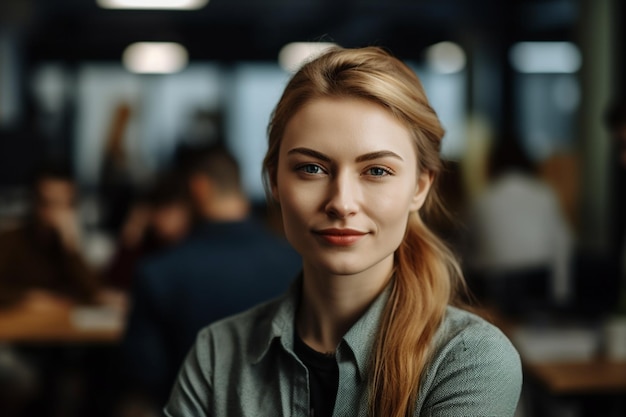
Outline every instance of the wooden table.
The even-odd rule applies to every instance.
[[[626,393],[626,361],[611,361],[601,358],[589,360],[572,362],[523,363],[525,373],[546,387],[551,393],[559,395],[569,395],[619,393]]]
[[[552,394],[559,395],[576,395],[618,393],[626,393],[626,361],[609,360],[601,356],[588,359],[572,361],[532,361],[522,355],[521,359],[526,380],[530,378],[544,387]],[[494,308],[487,307],[477,310],[477,313],[498,327],[513,341],[512,335],[521,324],[498,313]]]
[[[86,342],[103,343],[117,343],[120,339],[124,330],[126,310],[126,304],[123,296],[116,294],[106,294],[99,305],[93,306],[78,305],[66,302],[59,302],[47,299],[40,299],[28,301],[10,309],[0,310],[0,342],[15,343],[82,343]]]

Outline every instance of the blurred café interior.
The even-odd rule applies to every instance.
[[[243,185],[258,213],[279,233],[281,228],[267,210],[260,172],[269,115],[290,75],[302,60],[332,44],[348,47],[381,45],[409,64],[418,75],[445,128],[442,155],[448,165],[441,182],[453,219],[434,224],[461,256],[479,313],[500,326],[518,348],[524,365],[524,387],[516,416],[626,416],[626,159],[626,88],[624,52],[626,6],[619,0],[181,0],[175,1],[121,0],[1,0],[0,5],[0,236],[19,226],[32,210],[31,180],[43,160],[63,161],[71,170],[76,189],[77,248],[100,284],[97,301],[74,300],[57,303],[38,292],[26,299],[0,305],[0,416],[103,416],[159,415],[114,407],[118,374],[113,371],[130,304],[128,288],[103,278],[117,249],[134,199],[174,162],[179,150],[217,143],[227,146],[240,163]],[[528,170],[502,173],[514,150],[522,153]],[[11,258],[0,253],[0,275],[10,268]],[[48,378],[33,382],[43,367]]]

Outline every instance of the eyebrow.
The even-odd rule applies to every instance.
[[[323,161],[326,162],[331,162],[330,158],[324,154],[309,148],[299,147],[300,148],[295,148],[288,151],[287,155],[298,154],[304,155],[306,156],[310,156]]]
[[[403,162],[403,158],[399,155],[391,151],[382,150],[384,151],[379,151],[373,152],[358,156],[356,159],[356,162],[361,162],[390,157],[398,159]]]
[[[391,151],[381,150],[383,151],[378,151],[364,154],[359,156],[354,160],[357,162],[364,162],[387,157],[391,157],[403,161],[403,158],[399,155]],[[289,150],[287,154],[290,155],[295,154],[299,154],[313,157],[317,159],[321,160],[325,162],[331,162],[331,158],[324,154],[309,148],[300,147]]]

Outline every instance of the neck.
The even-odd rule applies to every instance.
[[[249,215],[250,207],[247,200],[238,195],[229,195],[214,200],[204,206],[201,211],[202,217],[212,221],[221,222],[240,221],[245,219]]]
[[[356,275],[331,275],[304,265],[302,296],[296,319],[296,325],[298,333],[304,342],[312,348],[320,352],[334,352],[344,335],[364,313],[371,304],[385,288],[391,277],[393,262],[392,257],[371,270]]]

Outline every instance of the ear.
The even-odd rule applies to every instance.
[[[425,201],[434,180],[434,176],[432,172],[426,171],[419,174],[418,179],[416,186],[415,192],[411,201],[410,211],[416,211],[420,209],[423,205]]]

